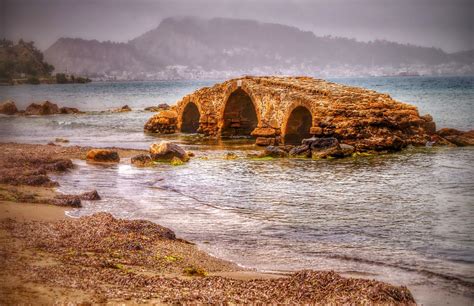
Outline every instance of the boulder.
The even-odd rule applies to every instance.
[[[93,201],[97,200],[101,200],[101,198],[97,191],[98,190],[93,190],[89,192],[85,192],[79,195],[79,198],[82,200]]]
[[[150,147],[150,151],[151,159],[157,161],[171,161],[175,156],[184,162],[189,161],[189,157],[183,148],[173,143],[163,141],[158,144],[152,144]]]
[[[12,101],[8,100],[0,104],[0,114],[11,115],[18,113],[18,110],[14,101]]]
[[[303,145],[292,148],[289,152],[289,155],[292,156],[302,156],[311,157],[311,150],[309,145],[307,144],[303,144]]]
[[[101,162],[112,162],[117,163],[121,160],[120,159],[118,152],[112,150],[104,149],[92,149],[87,152],[87,154],[86,158],[88,161]]]
[[[78,208],[82,206],[80,196],[76,195],[57,195],[51,200],[51,204],[59,206],[63,206],[74,207]]]
[[[144,167],[149,166],[153,164],[152,158],[147,154],[140,154],[131,158],[131,163],[136,166],[140,167]]]
[[[133,110],[127,105],[125,105],[121,107],[113,110],[112,112],[122,113],[123,112],[129,112]]]
[[[334,137],[330,137],[322,138],[313,137],[308,139],[304,139],[301,144],[307,144],[310,146],[311,150],[316,150],[325,149],[333,147],[337,147],[339,145],[339,141],[335,138]]]
[[[31,103],[26,109],[24,114],[27,115],[48,115],[59,114],[60,112],[59,107],[55,104],[48,101],[46,101],[41,104]]]
[[[278,158],[288,157],[288,153],[284,150],[283,149],[276,146],[268,146],[265,148],[264,155],[264,156],[268,156]]]

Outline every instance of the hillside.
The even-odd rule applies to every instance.
[[[35,47],[33,42],[25,42],[21,39],[16,45],[11,41],[4,39],[0,41],[0,82],[7,83],[14,79],[23,78],[29,79],[34,83],[38,78],[49,77],[54,69],[53,66],[44,61],[42,53]]]
[[[440,49],[415,46],[385,41],[361,42],[351,39],[327,36],[322,38],[311,32],[280,24],[262,23],[256,21],[220,18],[206,19],[191,17],[174,17],[164,19],[158,27],[126,43],[99,42],[76,39],[62,38],[45,51],[45,57],[57,67],[57,71],[69,71],[98,77],[102,76],[127,79],[134,78],[181,78],[226,76],[244,74],[303,74],[328,76],[349,75],[375,75],[414,72],[422,74],[445,74],[474,73],[474,63],[471,51],[449,55]]]

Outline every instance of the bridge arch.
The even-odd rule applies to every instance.
[[[303,139],[311,137],[310,130],[312,126],[313,120],[313,116],[311,111],[309,107],[303,103],[298,103],[290,108],[282,125],[282,129],[283,143],[296,145],[300,144]]]
[[[180,131],[183,133],[197,133],[200,125],[201,112],[197,104],[191,101],[190,101],[184,106],[181,117],[181,122]]]
[[[241,86],[236,86],[234,85],[229,88],[224,100],[224,103],[221,115],[220,135],[225,137],[232,136],[250,136],[252,132],[260,123],[260,113],[254,98],[250,92]]]

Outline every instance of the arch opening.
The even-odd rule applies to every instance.
[[[230,95],[226,103],[223,118],[224,123],[221,132],[221,136],[227,137],[238,136],[250,136],[252,131],[258,126],[258,119],[255,107],[249,95],[243,90],[239,88]]]
[[[199,128],[200,113],[199,112],[198,108],[195,103],[191,102],[189,102],[185,107],[183,111],[182,119],[181,132],[186,133],[197,133]]]
[[[312,116],[310,111],[306,107],[302,106],[298,106],[292,111],[288,119],[286,126],[284,139],[284,143],[287,144],[299,145],[303,139],[311,137],[310,130],[312,123]]]

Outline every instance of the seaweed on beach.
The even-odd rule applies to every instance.
[[[199,250],[193,245],[176,238],[173,231],[148,221],[117,219],[106,213],[99,213],[91,216],[57,221],[44,222],[37,221],[19,222],[6,218],[0,222],[0,238],[11,237],[0,251],[5,268],[3,276],[14,275],[23,282],[54,288],[83,291],[92,294],[91,301],[97,303],[130,300],[137,303],[191,303],[236,304],[258,303],[273,304],[403,304],[410,305],[416,303],[407,287],[397,287],[378,281],[343,277],[333,271],[300,271],[283,278],[240,280],[211,275],[207,272],[240,270],[234,265],[210,256]],[[34,253],[34,257],[22,256],[24,252]]]

